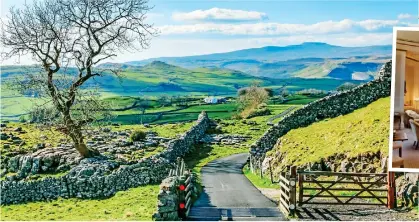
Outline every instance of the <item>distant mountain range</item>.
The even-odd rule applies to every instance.
[[[390,58],[392,46],[347,47],[334,46],[322,43],[306,43],[299,45],[280,47],[271,46],[262,48],[241,50],[231,52],[197,56],[177,57],[168,57],[121,63],[102,63],[97,68],[122,68],[123,81],[111,74],[88,81],[84,87],[95,86],[101,91],[115,94],[136,95],[143,93],[158,95],[162,93],[175,94],[181,93],[186,94],[191,92],[217,94],[235,94],[238,89],[249,85],[255,80],[260,81],[263,85],[276,89],[287,87],[288,90],[293,91],[311,88],[326,90],[333,90],[338,86],[346,82],[363,82],[373,79],[380,66]],[[1,66],[1,72],[2,82],[28,71],[28,67],[18,66]],[[75,75],[76,71],[72,68],[67,69]]]
[[[259,77],[265,77],[281,79],[297,77],[302,78],[332,78],[344,80],[369,80],[373,79],[376,72],[383,63],[390,59],[391,55],[391,45],[358,47],[344,47],[315,42],[309,42],[298,45],[282,46],[269,46],[261,48],[254,48],[222,53],[217,53],[205,55],[178,57],[163,57],[136,61],[132,61],[121,64],[110,63],[100,64],[101,67],[117,66],[121,68],[125,68],[131,66],[143,66],[154,61],[159,61],[185,68],[212,67],[223,68],[235,70]]]

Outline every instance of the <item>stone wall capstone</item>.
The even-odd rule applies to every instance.
[[[250,149],[251,161],[251,165],[254,169],[259,168],[259,162],[264,159],[267,152],[273,148],[279,138],[291,130],[307,126],[315,122],[328,118],[332,118],[349,113],[355,110],[363,107],[377,100],[377,99],[390,96],[391,92],[391,61],[390,61],[383,65],[379,72],[378,78],[347,91],[328,96],[313,102],[287,115],[275,125],[267,130],[261,138],[251,145]]]
[[[78,165],[73,168],[65,175],[61,177],[48,177],[36,180],[4,181],[0,181],[1,193],[0,203],[3,205],[12,204],[16,204],[26,202],[52,200],[59,197],[66,198],[74,197],[83,198],[91,198],[108,197],[114,195],[117,191],[121,191],[130,188],[148,184],[159,183],[168,175],[169,171],[175,167],[176,158],[182,156],[187,153],[192,145],[200,140],[210,124],[210,120],[205,112],[202,112],[199,117],[194,126],[180,137],[169,142],[167,149],[163,152],[129,165],[120,165],[118,162],[104,158],[88,158],[82,159]]]

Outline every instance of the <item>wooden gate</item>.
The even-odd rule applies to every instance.
[[[297,178],[296,167],[292,167],[290,173],[286,173],[284,172],[280,173],[279,178],[280,192],[280,196],[279,207],[281,211],[282,212],[287,216],[293,216],[295,215],[296,207],[296,189],[297,181],[296,183]]]
[[[298,205],[300,206],[304,204],[322,204],[333,205],[337,204],[342,205],[384,205],[393,208],[395,203],[394,194],[395,190],[394,179],[394,174],[366,173],[350,173],[314,171],[300,171],[298,174],[298,182],[299,186]]]
[[[186,170],[186,165],[183,159],[181,158],[177,158],[177,163],[175,169],[171,169],[169,172],[169,177],[172,176],[177,176],[179,181],[180,186],[179,184],[178,201],[178,208],[179,217],[182,218],[186,218],[189,214],[192,204],[193,186],[194,176],[191,170]]]

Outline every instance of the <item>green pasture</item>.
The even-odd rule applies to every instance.
[[[320,161],[323,158],[340,153],[344,153],[349,156],[356,156],[366,153],[379,151],[383,153],[388,153],[389,116],[390,106],[390,97],[380,99],[363,108],[356,110],[349,114],[330,119],[323,120],[301,128],[291,130],[281,138],[282,143],[266,154],[273,157],[276,166],[299,165]],[[278,159],[277,152],[287,155],[285,159]],[[280,170],[280,167],[275,168]]]

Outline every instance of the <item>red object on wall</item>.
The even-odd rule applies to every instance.
[[[185,188],[185,184],[184,186],[183,184],[179,186],[179,189],[182,191],[184,191],[186,187]]]

